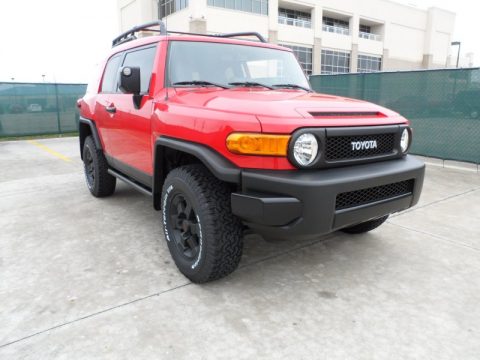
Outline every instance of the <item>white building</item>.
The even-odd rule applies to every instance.
[[[292,47],[305,70],[308,74],[356,72],[367,72],[383,70],[401,70],[442,68],[450,66],[454,59],[450,54],[452,35],[454,28],[455,14],[446,10],[435,8],[424,10],[387,0],[178,0],[118,0],[118,8],[121,31],[125,31],[138,24],[162,18],[170,30],[203,33],[223,33],[247,31],[257,31],[271,42]]]

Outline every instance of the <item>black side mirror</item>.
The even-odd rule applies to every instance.
[[[140,68],[138,67],[131,67],[127,66],[121,68],[120,73],[120,81],[119,88],[123,93],[128,94],[132,94],[136,95],[140,94],[141,89],[141,85]]]
[[[136,108],[140,108],[142,97],[140,94],[141,90],[141,84],[140,67],[133,67],[125,66],[120,69],[120,79],[119,88],[122,93],[129,94],[133,94],[133,101]]]

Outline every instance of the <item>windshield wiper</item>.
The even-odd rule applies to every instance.
[[[272,87],[285,88],[289,88],[302,89],[308,92],[312,92],[314,91],[306,87],[295,84],[274,84],[276,85],[272,85]]]
[[[176,86],[186,86],[190,85],[199,86],[212,86],[219,87],[224,89],[228,89],[230,87],[220,84],[209,81],[199,80],[190,80],[188,81],[184,81],[176,82],[171,85]]]
[[[257,82],[246,81],[244,82],[232,82],[228,84],[231,85],[236,86],[255,87],[263,87],[273,90],[273,87]]]

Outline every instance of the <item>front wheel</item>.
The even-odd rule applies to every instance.
[[[227,185],[214,177],[203,165],[185,165],[173,170],[167,175],[162,192],[162,215],[165,237],[172,257],[180,271],[193,282],[202,283],[222,278],[235,270],[240,262],[243,248],[242,235],[242,224],[231,212],[230,198],[231,192]]]
[[[365,222],[352,226],[342,229],[340,230],[346,233],[353,234],[359,234],[363,233],[368,232],[375,229],[381,225],[388,219],[389,215],[387,215],[380,218],[375,219]]]

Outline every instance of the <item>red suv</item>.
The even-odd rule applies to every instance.
[[[112,50],[96,80],[89,84],[86,95],[77,103],[80,108],[80,146],[88,188],[95,197],[104,197],[113,194],[117,178],[152,197],[154,209],[162,211],[162,222],[168,247],[179,270],[194,282],[205,282],[223,277],[235,270],[241,258],[243,232],[249,230],[268,238],[308,238],[338,230],[360,234],[378,227],[392,213],[409,208],[418,202],[424,178],[424,164],[408,154],[412,134],[407,120],[393,111],[362,101],[314,93],[291,49],[267,43],[257,32],[216,35],[189,34],[167,31],[160,21],[133,28],[114,40]],[[146,30],[158,34],[137,39],[136,34]],[[240,40],[242,36],[255,36],[258,41]]]

